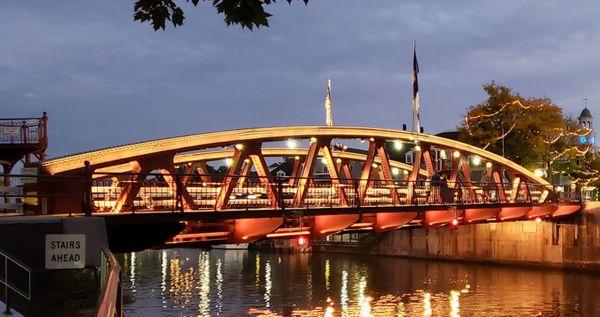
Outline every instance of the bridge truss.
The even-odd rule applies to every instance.
[[[187,223],[187,228],[172,241],[250,242],[265,237],[287,237],[301,235],[321,237],[344,230],[381,232],[408,226],[432,226],[566,216],[579,210],[578,200],[562,196],[548,182],[521,166],[495,154],[457,141],[424,134],[393,130],[355,127],[283,127],[247,129],[192,135],[132,144],[72,155],[44,162],[43,167],[50,175],[87,175],[89,186],[82,186],[89,209],[97,215],[113,219],[121,215],[127,219],[155,217],[159,218],[169,211]],[[282,177],[272,174],[268,162],[278,157],[291,165],[291,173]],[[407,164],[390,158],[393,145],[399,145],[410,154],[413,163]],[[227,161],[226,173],[209,173],[210,162]],[[440,182],[435,176],[441,166],[446,177]],[[291,145],[282,149],[281,144]],[[354,150],[362,145],[363,150]]]

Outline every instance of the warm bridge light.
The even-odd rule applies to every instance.
[[[304,236],[300,236],[298,239],[298,244],[299,246],[303,246],[307,244],[307,240]]]
[[[472,158],[472,162],[474,166],[479,166],[481,163],[481,158],[479,156],[475,156]]]
[[[536,169],[534,172],[535,176],[539,177],[543,177],[544,175],[544,171],[540,168]]]
[[[537,223],[541,223],[542,222],[542,218],[538,216],[539,217],[536,217],[534,221]]]
[[[460,223],[459,222],[457,219],[453,219],[451,223],[453,227],[454,226],[456,226]]]
[[[403,146],[403,143],[401,141],[397,140],[393,142],[394,148],[397,150],[401,150]]]
[[[458,151],[454,151],[453,153],[453,157],[455,158],[459,158],[461,155],[462,154]]]
[[[232,165],[233,161],[231,158],[227,158],[226,160],[225,158],[225,162],[226,166],[230,167]]]
[[[297,142],[295,140],[291,139],[287,141],[287,147],[293,149],[297,147]]]

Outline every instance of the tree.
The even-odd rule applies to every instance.
[[[202,0],[204,2],[208,2],[225,16],[225,22],[229,25],[234,24],[238,24],[251,30],[255,27],[263,26],[268,27],[268,19],[272,15],[265,11],[265,6],[275,3],[278,0]],[[178,3],[184,2],[184,0],[138,0],[134,5],[134,20],[144,23],[149,21],[152,25],[155,31],[162,29],[164,30],[168,20],[175,27],[182,26],[185,18],[184,13]],[[199,4],[201,0],[185,0],[195,6]],[[306,5],[309,0],[296,0],[303,1]],[[284,0],[291,4],[292,0]]]
[[[538,168],[546,169],[552,175],[553,165],[569,161],[575,158],[585,159],[591,145],[580,144],[579,138],[589,134],[590,130],[582,127],[573,118],[565,118],[560,107],[556,105],[548,98],[525,98],[506,87],[492,82],[483,86],[488,98],[485,102],[469,107],[465,120],[459,130],[459,137],[461,141],[483,148],[507,158],[531,169]]]

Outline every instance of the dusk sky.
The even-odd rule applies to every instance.
[[[154,32],[151,26],[133,21],[133,0],[77,1],[51,1],[7,0],[0,12],[0,112],[3,117],[40,116],[44,110],[49,114],[50,157],[126,143],[185,134],[249,127],[284,125],[324,125],[324,103],[326,80],[332,79],[334,107],[334,124],[379,127],[401,129],[403,123],[411,124],[411,100],[412,40],[416,39],[420,67],[421,111],[422,125],[429,134],[452,129],[459,125],[466,108],[485,99],[481,85],[492,80],[510,87],[525,96],[549,96],[569,114],[579,115],[585,97],[589,99],[592,114],[599,115],[600,93],[600,4],[596,1],[397,1],[313,0],[306,6],[299,2],[289,5],[284,0],[267,8],[271,14],[270,27],[252,31],[226,25],[214,8],[203,2],[196,8],[183,4],[187,18],[183,27]]]

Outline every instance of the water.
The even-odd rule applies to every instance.
[[[385,316],[600,316],[600,275],[545,269],[538,269],[428,261],[385,257],[332,254],[283,254],[236,250],[217,250],[174,249],[147,251],[123,255],[126,311],[127,316]]]

